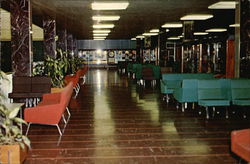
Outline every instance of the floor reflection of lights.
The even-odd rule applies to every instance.
[[[114,136],[115,136],[115,127],[113,119],[111,114],[111,110],[108,104],[106,94],[107,94],[105,90],[102,90],[101,95],[98,93],[95,94],[94,99],[95,103],[94,110],[94,134],[96,142],[96,146],[97,148],[106,147],[117,147],[116,144]],[[109,156],[111,152],[103,151],[101,150],[103,149],[95,149],[94,153],[96,157],[105,156]],[[112,155],[119,155],[119,151],[116,149],[112,149]]]

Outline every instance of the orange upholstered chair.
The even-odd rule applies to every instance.
[[[234,153],[243,159],[248,162],[250,162],[250,129],[244,129],[242,130],[238,130],[232,131],[231,136],[231,149],[233,153]]]
[[[43,97],[42,101],[35,107],[30,108],[26,108],[24,111],[24,120],[29,123],[28,128],[26,134],[28,134],[29,128],[31,124],[41,124],[57,126],[60,135],[62,135],[62,133],[59,126],[58,125],[62,117],[63,117],[65,124],[67,124],[68,120],[67,121],[65,120],[64,115],[66,109],[69,115],[68,119],[69,119],[70,115],[70,114],[67,107],[70,101],[72,95],[73,89],[73,83],[71,82],[62,90],[63,91],[58,93],[44,94]]]

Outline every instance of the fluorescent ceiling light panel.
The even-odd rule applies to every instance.
[[[240,24],[232,24],[230,25],[228,26],[230,27],[240,27]]]
[[[120,16],[94,16],[91,18],[95,21],[116,21],[120,19]]]
[[[92,26],[94,27],[92,28],[98,28],[96,29],[105,28],[114,28],[114,24],[97,24]]]
[[[208,33],[206,32],[194,32],[194,35],[197,35],[195,36],[200,35],[208,35]]]
[[[131,40],[136,40],[136,38],[131,38]]]
[[[159,33],[161,31],[158,29],[154,29],[150,30],[150,33]]]
[[[181,38],[177,37],[169,37],[168,40],[179,40]]]
[[[180,23],[167,23],[163,25],[162,24],[162,28],[181,28],[183,25]]]
[[[214,29],[209,29],[205,31],[207,32],[223,32],[227,31],[227,29],[221,28],[212,28]]]
[[[108,34],[102,33],[94,33],[93,36],[108,36]]]
[[[208,9],[235,9],[236,5],[236,2],[234,1],[221,1],[216,3],[215,3],[209,6],[208,5]]]
[[[209,14],[189,14],[191,15],[187,15],[180,18],[180,20],[205,20],[209,19],[213,17],[213,15]]]
[[[140,39],[145,38],[145,36],[139,35],[135,37],[138,38],[142,38]]]
[[[144,33],[141,35],[146,36],[155,36],[159,34],[157,33]]]
[[[110,33],[112,31],[110,30],[93,30],[93,33]]]
[[[94,2],[91,4],[92,10],[124,10],[128,7],[129,3],[127,2]]]
[[[92,37],[95,39],[105,39],[107,37],[103,36],[105,37],[97,36]]]

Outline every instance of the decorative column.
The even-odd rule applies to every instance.
[[[33,61],[32,46],[32,37],[30,32],[32,23],[31,15],[32,15],[31,11],[30,0],[12,0],[10,1],[11,23],[11,32],[12,38],[11,42],[12,58],[12,66],[14,73],[15,76],[31,76],[32,74],[32,65]]]
[[[249,60],[250,56],[250,16],[250,4],[249,0],[237,0],[238,3],[236,4],[235,15],[235,21],[236,25],[240,25],[235,28],[235,59],[234,57],[235,63],[234,69],[235,71],[235,76],[236,78],[241,76],[241,77],[245,76],[249,77],[250,76],[248,72],[249,68],[242,68],[240,67],[241,63],[240,62],[241,58],[246,57],[244,58],[248,61],[245,62],[250,62]],[[245,72],[241,75],[240,76],[240,71]],[[240,69],[248,70],[246,71],[244,71]],[[246,64],[249,65],[249,63]]]
[[[62,30],[59,30],[58,33],[57,48],[57,49],[61,49],[63,52],[67,50],[67,33],[66,29]]]
[[[73,49],[74,55],[78,55],[77,42],[77,40],[74,36],[73,39]]]
[[[56,39],[55,41],[56,33],[56,21],[53,19],[49,18],[45,18],[43,21],[44,37],[44,53],[46,56],[50,56],[51,57],[56,58]]]
[[[67,37],[67,50],[68,54],[71,54],[69,55],[74,56],[74,49],[73,51],[74,44],[73,35],[72,34],[68,34]]]

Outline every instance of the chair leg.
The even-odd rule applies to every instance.
[[[66,120],[64,114],[62,114],[62,117],[65,124],[68,122]]]
[[[26,135],[27,137],[30,127],[31,123],[28,123],[28,127],[27,128],[25,136]]]
[[[226,108],[226,119],[230,118],[229,117],[229,110],[227,106]]]
[[[70,116],[71,118],[71,114],[68,107],[66,107],[66,110],[68,114],[68,120]]]
[[[58,124],[56,124],[56,126],[60,135],[61,137],[62,135],[62,133],[60,128]]]
[[[213,113],[212,117],[215,117],[215,107],[211,108],[213,109]]]
[[[208,107],[205,108],[206,112],[206,119],[209,119],[209,111]]]
[[[185,103],[182,103],[182,112],[185,112]]]

